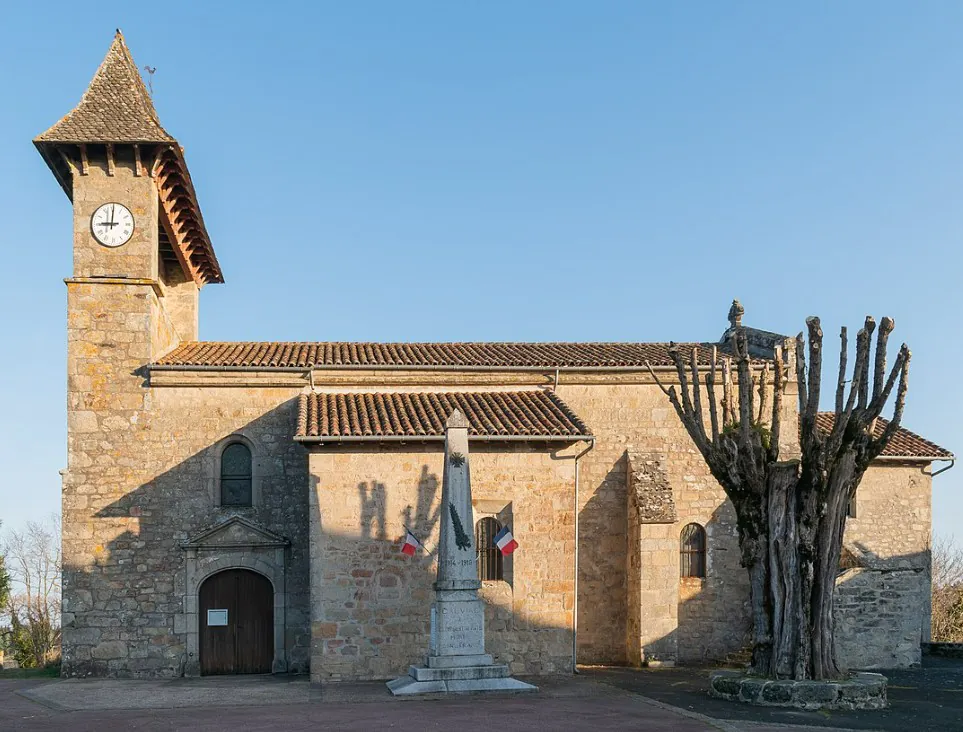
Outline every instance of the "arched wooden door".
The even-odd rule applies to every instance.
[[[267,578],[253,571],[242,569],[231,569],[212,575],[201,586],[199,594],[199,640],[201,674],[218,674],[271,673],[274,650],[273,586]]]

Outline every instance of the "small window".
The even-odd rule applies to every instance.
[[[221,456],[220,486],[222,506],[235,506],[246,507],[252,505],[252,454],[248,446],[239,442],[233,442],[223,449]]]
[[[502,527],[496,519],[489,517],[484,517],[476,523],[476,539],[478,572],[479,580],[486,581],[492,581],[503,580],[503,557],[493,540]]]
[[[681,577],[689,577],[704,578],[706,574],[706,534],[704,528],[698,524],[692,523],[684,527],[681,534],[680,547],[680,571]]]

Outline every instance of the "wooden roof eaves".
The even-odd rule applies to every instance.
[[[59,154],[59,145],[50,143],[35,139],[33,141],[34,145],[55,177],[55,178],[71,202],[73,194],[72,186],[72,172],[67,170],[65,175],[65,166],[60,159]]]
[[[186,271],[199,286],[209,283],[222,283],[224,279],[206,229],[188,168],[179,147],[170,145],[159,154],[154,166],[154,173],[162,178],[158,183],[158,189],[164,213],[174,237],[171,243]],[[196,262],[201,252],[205,261]]]

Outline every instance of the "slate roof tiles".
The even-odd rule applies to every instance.
[[[77,106],[49,129],[36,138],[37,143],[176,143],[175,139],[161,126],[150,96],[120,32],[118,30],[109,50]]]

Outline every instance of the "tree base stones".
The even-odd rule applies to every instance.
[[[866,709],[883,709],[888,706],[886,677],[873,673],[856,673],[845,679],[826,681],[810,681],[776,680],[748,675],[741,671],[721,670],[710,675],[710,696],[723,699],[762,706],[792,707],[810,710],[823,709],[847,710]]]
[[[922,644],[922,651],[923,655],[936,656],[958,659],[963,659],[963,643],[956,643],[933,642]]]

